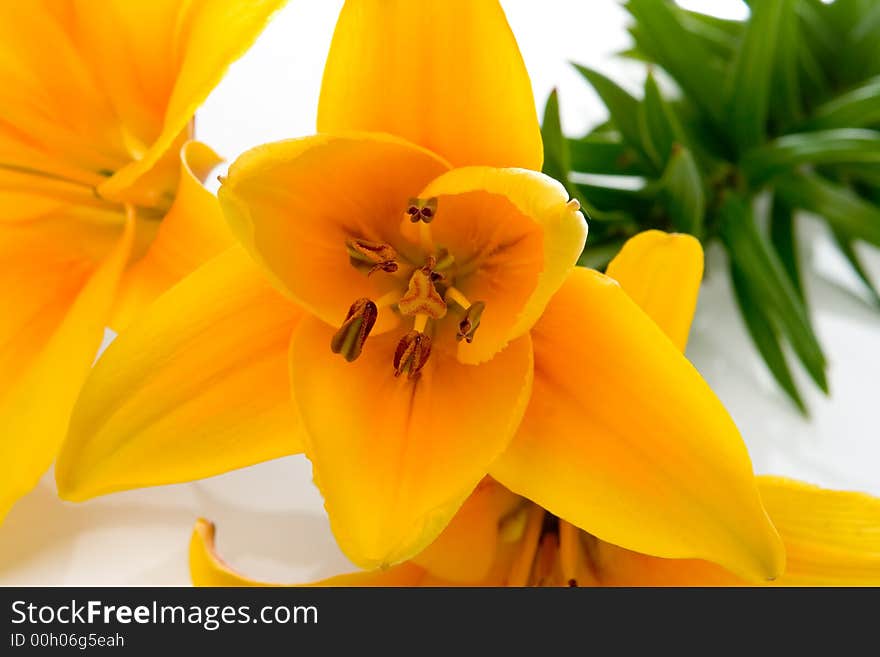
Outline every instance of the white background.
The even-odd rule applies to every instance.
[[[0,530],[0,584],[188,584],[187,546],[193,521],[201,514],[219,523],[219,546],[229,562],[252,575],[276,581],[304,581],[350,569],[333,542],[319,496],[310,482],[310,467],[303,457],[291,457],[192,484],[129,492],[75,505],[57,501],[50,476],[15,507]],[[748,443],[757,472],[792,476],[831,487],[860,490],[880,495],[880,400],[877,379],[880,368],[880,313],[870,307],[831,251],[820,228],[807,220],[812,238],[803,255],[813,266],[807,280],[815,322],[830,362],[831,399],[822,397],[799,375],[813,418],[803,420],[778,390],[752,348],[732,302],[722,254],[710,253],[708,273],[687,353],[730,410]],[[231,159],[249,147],[272,140],[313,133],[322,67],[341,0],[291,0],[249,53],[233,67],[197,116],[198,137]],[[604,117],[600,103],[567,63],[575,60],[629,81],[636,90],[642,74],[638,66],[619,62],[612,54],[627,47],[626,14],[613,0],[508,0],[503,3],[530,72],[539,109],[553,87],[559,87],[565,129],[574,136]],[[747,13],[739,0],[691,0],[683,4],[734,18]],[[866,252],[874,276],[880,281],[880,257]]]

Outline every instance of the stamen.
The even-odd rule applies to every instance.
[[[405,372],[410,380],[417,377],[429,358],[431,351],[431,340],[429,336],[416,330],[410,330],[399,342],[393,358],[393,365],[396,378]]]
[[[438,202],[434,197],[426,199],[416,198],[410,198],[406,212],[412,223],[419,223],[419,238],[422,248],[429,253],[434,251],[434,245],[429,225],[436,215]]]
[[[402,295],[399,290],[392,290],[377,298],[375,302],[376,307],[380,309],[392,306],[398,303]]]
[[[570,586],[577,586],[578,568],[578,560],[582,557],[580,551],[582,549],[580,545],[580,529],[560,518],[558,527],[559,541],[559,548],[560,564],[563,578],[568,580]]]
[[[486,303],[479,301],[470,305],[466,312],[465,317],[460,321],[458,332],[456,336],[457,342],[463,339],[468,343],[472,343],[476,332],[480,325],[481,321],[481,317],[485,309]]]
[[[532,504],[529,509],[525,530],[516,556],[512,565],[508,578],[507,586],[520,587],[528,584],[540,538],[545,510],[538,505]]]
[[[450,286],[446,291],[446,298],[453,301],[465,310],[466,310],[471,306],[471,302],[467,298],[462,292],[453,286]]]
[[[398,269],[398,255],[395,249],[387,243],[373,241],[362,239],[346,239],[346,246],[352,266],[360,270],[365,270],[368,276],[379,270],[389,273],[395,273]]]
[[[423,314],[434,319],[440,319],[446,315],[447,307],[443,299],[437,291],[434,284],[434,273],[431,268],[433,263],[430,259],[428,265],[415,270],[410,279],[407,291],[398,303],[398,308],[403,315],[416,315]]]
[[[424,223],[430,223],[435,217],[438,203],[437,198],[419,199],[421,198],[410,198],[407,210],[409,216],[412,223],[416,223],[420,221]]]
[[[455,261],[454,256],[446,249],[440,249],[437,254],[436,259],[436,263],[432,269],[436,272],[441,272],[450,269]]]
[[[332,352],[340,354],[349,362],[356,360],[360,355],[365,342],[376,321],[378,312],[375,303],[365,297],[355,301],[351,306],[342,325],[332,338],[330,344]]]
[[[463,339],[470,343],[473,341],[475,333],[480,324],[481,318],[486,306],[485,302],[479,301],[471,303],[463,293],[452,285],[446,291],[446,298],[456,303],[466,311],[465,317],[461,320],[456,338],[459,342]]]

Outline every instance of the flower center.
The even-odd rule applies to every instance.
[[[473,342],[486,305],[483,301],[471,302],[456,285],[455,256],[444,248],[435,246],[430,226],[438,214],[438,200],[412,198],[403,212],[410,222],[418,225],[421,261],[415,262],[399,253],[391,244],[354,237],[347,239],[345,245],[351,265],[368,277],[380,273],[398,277],[400,284],[374,301],[367,298],[358,299],[352,305],[342,325],[331,340],[331,350],[351,362],[359,356],[373,326],[379,310],[396,313],[406,321],[412,321],[411,328],[400,340],[391,360],[395,376],[406,374],[409,379],[416,379],[428,360],[441,321],[454,321],[447,319],[451,305],[457,320],[456,341]]]

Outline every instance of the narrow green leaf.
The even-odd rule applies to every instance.
[[[647,158],[641,139],[638,124],[638,112],[639,102],[630,94],[609,78],[598,72],[574,63],[575,67],[594,89],[608,109],[611,119],[628,145],[638,152],[640,156]]]
[[[859,257],[854,248],[854,241],[847,235],[843,231],[832,229],[835,241],[840,251],[848,261],[852,269],[862,282],[871,296],[875,304],[880,308],[880,294],[874,284],[867,272],[864,268]]]
[[[781,4],[781,15],[774,61],[770,114],[780,126],[788,126],[802,119],[803,113],[803,106],[799,70],[799,53],[801,45],[800,23],[797,19],[795,1],[785,0]]]
[[[831,128],[852,128],[869,127],[880,123],[880,77],[875,77],[868,80],[851,90],[832,99],[816,108],[811,119],[802,127],[806,130],[817,130]]]
[[[624,239],[618,239],[596,246],[587,246],[582,253],[577,262],[578,266],[586,267],[599,270],[604,270],[610,262],[618,253],[626,240]]]
[[[790,206],[809,211],[824,217],[832,227],[845,233],[856,239],[861,239],[880,247],[880,208],[866,201],[846,187],[831,182],[815,174],[802,172],[802,174],[782,176],[776,180],[776,190]]]
[[[667,0],[628,0],[626,8],[637,22],[633,32],[640,50],[649,55],[671,75],[687,96],[694,100],[712,120],[720,123],[721,109],[718,91],[718,81],[723,69],[721,61],[708,50],[698,37],[694,36],[684,25],[682,10]]]
[[[694,235],[698,237],[702,237],[705,212],[705,198],[704,183],[698,168],[689,150],[676,144],[661,181],[669,215],[676,230]]]
[[[604,133],[590,135],[581,139],[568,139],[568,149],[571,160],[570,166],[572,171],[605,175],[643,176],[646,172],[645,167],[641,165],[638,154],[616,135]]]
[[[682,131],[673,113],[663,98],[654,78],[653,73],[649,71],[645,83],[644,98],[639,107],[639,126],[643,145],[659,171],[664,169],[671,154],[673,142],[683,140]]]
[[[721,222],[721,236],[735,265],[742,270],[758,300],[767,311],[773,314],[805,368],[819,387],[827,393],[828,389],[825,371],[826,361],[811,325],[808,315],[783,266],[773,249],[757,228],[751,208],[744,200],[733,194],[728,194],[718,211]]]
[[[544,149],[544,162],[542,172],[561,182],[567,187],[570,173],[570,158],[567,141],[562,132],[557,91],[554,87],[546,102],[541,130]]]
[[[880,3],[874,1],[870,8],[861,7],[857,10],[853,10],[853,14],[850,18],[852,22],[852,30],[850,34],[848,51],[851,51],[852,74],[859,77],[870,75],[880,53],[880,40],[876,37],[880,30]]]
[[[650,211],[652,201],[642,191],[597,184],[577,182],[575,186],[579,198],[585,199],[598,209],[604,211],[619,211],[637,217],[646,216]]]
[[[774,197],[771,202],[770,219],[770,238],[778,256],[803,304],[806,306],[806,300],[803,289],[800,271],[800,266],[795,235],[795,218],[793,209],[778,197]]]
[[[756,185],[763,184],[773,177],[793,170],[803,164],[819,165],[840,164],[880,164],[880,131],[857,129],[834,129],[822,131],[792,134],[781,137],[749,152],[742,158],[741,167],[751,182]]]
[[[740,269],[734,265],[730,269],[735,298],[749,334],[771,373],[777,382],[803,414],[807,415],[806,407],[794,381],[780,344],[778,333],[765,313],[753,292],[749,288],[748,282]]]
[[[764,140],[767,120],[777,42],[781,39],[784,14],[791,11],[790,4],[793,0],[775,0],[771,2],[755,3],[751,10],[751,16],[725,85],[725,105],[729,128],[740,151],[756,146]]]

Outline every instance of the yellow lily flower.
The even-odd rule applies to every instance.
[[[199,0],[184,3],[177,0],[39,0],[31,2],[4,2],[0,8],[0,316],[0,522],[17,499],[29,491],[52,462],[64,436],[75,398],[100,346],[106,324],[120,329],[136,312],[184,274],[233,243],[215,198],[200,185],[219,159],[207,146],[191,141],[193,114],[229,66],[253,41],[281,0]]]
[[[383,571],[351,573],[322,580],[314,586],[676,586],[742,585],[751,583],[707,560],[668,559],[624,549],[595,537],[487,478],[480,484],[437,540],[412,560]],[[760,495],[785,545],[787,556],[786,570],[773,585],[880,585],[880,499],[857,493],[831,491],[780,477],[758,476]],[[683,349],[695,306],[694,292],[702,277],[702,259],[694,257],[700,246],[692,238],[647,231],[630,240],[609,267],[609,272]],[[268,586],[238,573],[222,560],[215,550],[215,527],[205,519],[197,521],[190,544],[190,566],[193,583],[202,586]],[[595,511],[594,497],[582,505]]]
[[[776,577],[783,568],[783,547],[762,506],[747,451],[729,415],[679,350],[612,278],[574,266],[587,234],[583,216],[560,184],[538,173],[543,150],[527,73],[500,6],[492,0],[348,1],[340,16],[325,71],[318,122],[323,135],[257,147],[235,162],[219,193],[224,212],[240,244],[179,283],[108,349],[83,388],[55,474],[61,495],[74,501],[138,486],[185,481],[302,450],[310,458],[338,543],[355,564],[368,569],[405,561],[429,546],[486,474],[605,541],[664,557],[709,559],[753,580]]]

